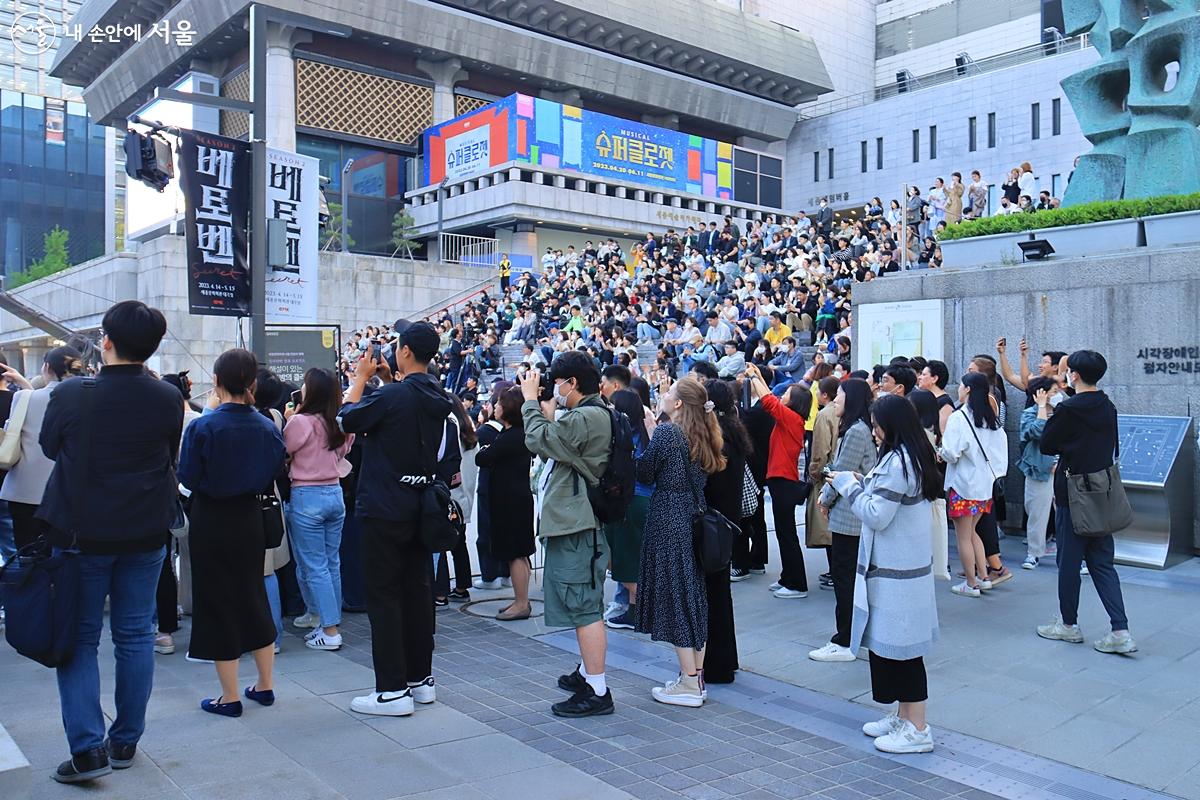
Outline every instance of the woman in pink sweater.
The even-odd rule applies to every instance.
[[[289,506],[289,527],[298,580],[309,612],[298,620],[310,621],[314,630],[306,636],[306,647],[319,650],[338,650],[343,643],[338,628],[341,620],[342,598],[339,551],[345,511],[340,479],[350,473],[350,464],[343,458],[352,446],[354,437],[341,432],[336,420],[341,401],[340,385],[333,371],[313,367],[306,372],[299,405],[289,404],[284,432],[285,446],[290,457],[291,499]]]

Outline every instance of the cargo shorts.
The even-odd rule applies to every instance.
[[[601,621],[603,617],[605,574],[609,559],[609,548],[603,530],[589,530],[566,535],[549,537],[545,540],[545,565],[543,578],[544,598],[544,620],[547,627],[564,628],[579,628]]]

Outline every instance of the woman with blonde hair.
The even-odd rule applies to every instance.
[[[719,422],[704,385],[692,377],[673,383],[666,377],[660,386],[661,406],[670,420],[656,427],[647,449],[637,459],[637,480],[655,486],[648,507],[640,564],[636,630],[675,646],[680,668],[679,677],[653,689],[654,700],[673,705],[700,707],[706,694],[702,676],[705,649],[708,639],[708,611],[706,581],[693,551],[692,526],[694,516],[705,508],[704,491],[708,476],[725,469],[724,441]]]

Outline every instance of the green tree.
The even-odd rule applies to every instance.
[[[27,270],[13,275],[9,283],[10,287],[14,288],[64,270],[72,266],[67,247],[69,239],[69,231],[57,226],[45,233],[43,240],[44,254],[43,258],[33,261]]]
[[[394,215],[392,222],[392,234],[391,241],[394,246],[393,257],[403,250],[411,260],[413,250],[418,244],[415,220],[404,208]]]
[[[329,202],[328,207],[329,215],[324,227],[321,232],[321,250],[341,250],[341,235],[343,211],[341,203]],[[352,225],[352,220],[347,220],[347,248],[355,246],[355,241],[350,232]]]

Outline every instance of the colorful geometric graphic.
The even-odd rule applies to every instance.
[[[424,185],[436,184],[448,175],[455,178],[480,173],[506,161],[521,161],[548,168],[572,170],[600,178],[608,178],[692,193],[718,199],[732,199],[733,145],[520,94],[515,94],[469,114],[429,128],[424,134]],[[490,126],[486,147],[481,149],[479,127]],[[462,137],[469,130],[474,136]]]

